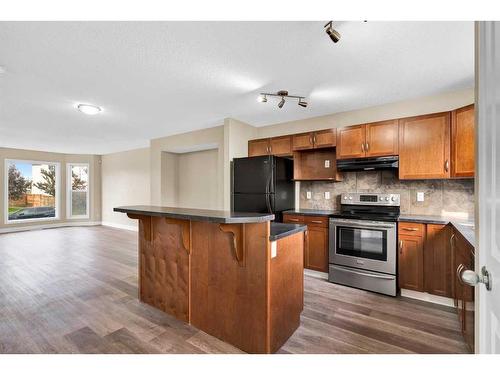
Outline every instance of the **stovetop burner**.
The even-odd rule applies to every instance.
[[[330,216],[330,217],[378,221],[388,221],[393,222],[397,221],[400,214],[400,195],[398,194],[361,193],[347,193],[341,195],[341,208],[340,212]]]

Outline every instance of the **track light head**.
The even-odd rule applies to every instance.
[[[281,109],[283,107],[285,103],[285,99],[283,97],[279,103],[278,102],[278,107]]]
[[[303,99],[299,99],[298,105],[305,108],[305,106],[306,108],[308,104],[307,102],[302,100]]]
[[[341,34],[337,31],[335,29],[334,30],[332,25],[333,21],[329,21],[324,27],[325,27],[325,31],[333,42],[336,43],[341,39]]]

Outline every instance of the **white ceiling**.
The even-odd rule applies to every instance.
[[[443,92],[473,87],[473,22],[337,22],[334,27],[343,35],[341,41],[334,45],[323,31],[323,22],[0,22],[0,64],[6,71],[0,74],[0,146],[70,153],[106,153],[147,146],[149,139],[219,125],[229,116],[257,126],[327,114]],[[308,96],[308,109],[288,101],[280,111],[272,99],[265,104],[256,101],[259,92],[286,89],[292,94]],[[86,116],[74,109],[74,104],[83,102],[103,106],[104,112],[95,116]]]

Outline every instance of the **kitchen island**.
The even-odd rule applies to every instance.
[[[149,206],[116,207],[113,211],[126,213],[130,218],[139,220],[139,300],[155,307],[249,353],[272,353],[278,350],[299,326],[303,303],[303,247],[305,226],[271,223],[275,215]]]

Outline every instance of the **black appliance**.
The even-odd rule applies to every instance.
[[[399,156],[387,156],[385,157],[362,158],[352,159],[345,159],[337,160],[337,171],[360,171],[388,169],[397,169],[399,166]]]
[[[234,158],[232,166],[232,199],[233,211],[265,213],[273,213],[277,222],[282,222],[282,212],[294,208],[295,194],[294,182],[292,181],[293,175],[293,161],[290,159],[268,155],[270,156],[262,156],[239,158]]]
[[[331,215],[329,229],[330,236],[329,247],[329,281],[394,296],[396,296],[397,239],[397,223],[400,211],[400,194],[354,193],[341,194],[341,212]]]

